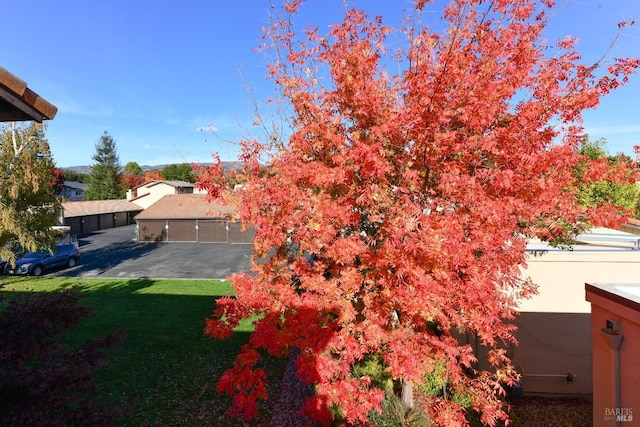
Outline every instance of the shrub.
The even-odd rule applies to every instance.
[[[427,415],[423,411],[411,409],[404,405],[398,397],[392,392],[386,392],[382,405],[383,413],[373,412],[369,416],[371,423],[377,427],[403,427],[407,426],[416,427],[429,427],[430,425]]]
[[[114,426],[123,412],[108,407],[101,398],[97,396],[93,377],[96,371],[104,365],[106,357],[113,352],[120,341],[120,331],[115,331],[103,338],[88,340],[73,350],[64,343],[67,335],[77,324],[91,315],[91,308],[79,304],[79,293],[72,289],[59,292],[31,293],[11,299],[0,313],[0,424],[12,426]]]
[[[424,382],[418,387],[429,396],[438,397],[444,397],[445,395],[444,390],[447,389],[447,398],[466,409],[472,405],[472,399],[469,393],[457,389],[447,381],[446,368],[444,362],[439,362],[434,365],[433,370],[424,376]]]
[[[424,382],[417,387],[426,394],[433,397],[444,397],[444,390],[447,389],[447,398],[459,405],[465,410],[465,418],[471,427],[483,427],[480,414],[472,408],[473,401],[471,396],[467,393],[457,390],[452,384],[447,381],[446,368],[443,362],[435,363],[433,370],[424,376]],[[512,410],[509,414],[510,427],[520,427],[521,425],[517,416]],[[503,421],[499,421],[495,427],[500,427],[505,425]]]
[[[372,386],[388,391],[393,390],[393,384],[391,376],[380,357],[374,354],[366,356],[354,366],[353,371],[354,376],[359,377],[367,376],[371,378]]]

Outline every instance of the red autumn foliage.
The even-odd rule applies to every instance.
[[[65,187],[64,183],[65,177],[61,169],[54,167],[52,170],[52,176],[50,186],[54,195],[57,195],[63,192]]]
[[[444,365],[449,384],[471,396],[471,406],[489,426],[506,417],[500,395],[519,378],[502,347],[515,341],[513,323],[519,300],[535,294],[535,286],[520,274],[527,258],[525,247],[527,237],[555,238],[590,219],[606,225],[619,221],[626,212],[608,205],[585,210],[577,202],[576,166],[591,163],[576,152],[583,137],[581,111],[596,107],[601,97],[622,84],[639,67],[639,59],[617,59],[610,64],[582,65],[572,38],[557,42],[557,49],[548,49],[541,37],[552,2],[528,0],[453,0],[442,14],[447,27],[437,34],[420,22],[421,13],[410,11],[402,31],[408,40],[404,50],[387,53],[385,42],[392,29],[352,8],[325,37],[312,28],[299,35],[292,23],[302,1],[285,2],[285,15],[267,30],[277,59],[268,69],[292,109],[291,134],[287,143],[246,141],[241,159],[246,162],[241,188],[231,192],[219,165],[211,167],[200,182],[214,197],[240,206],[239,219],[256,227],[252,273],[233,276],[236,299],[222,299],[206,330],[213,337],[226,338],[241,319],[256,315],[255,332],[219,385],[219,390],[234,396],[234,411],[254,416],[256,399],[264,398],[264,374],[258,366],[259,349],[275,356],[288,356],[294,348],[301,349],[297,362],[298,377],[315,385],[315,397],[308,402],[307,411],[322,423],[330,423],[334,404],[348,423],[364,423],[371,410],[381,410],[382,391],[374,388],[368,377],[358,377],[353,368],[368,355],[377,355],[394,379],[417,383],[438,364]],[[467,425],[462,408],[452,400],[437,398],[428,409],[432,422],[443,425]],[[459,337],[466,336],[478,339],[487,349],[488,370],[479,369],[473,347]],[[619,169],[598,169],[615,181],[632,180],[634,165],[620,162]],[[603,179],[586,173],[582,179]]]
[[[128,174],[123,174],[121,177],[121,182],[123,189],[127,190],[130,189],[135,188],[143,184],[149,180],[144,177],[141,177],[136,175]]]
[[[145,171],[144,177],[144,181],[161,180],[165,179],[161,171],[157,170],[153,170],[151,171]]]

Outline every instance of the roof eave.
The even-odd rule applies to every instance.
[[[54,118],[58,108],[27,87],[26,83],[5,69],[0,66],[0,121],[4,122],[9,121],[28,121],[32,120],[40,123]]]

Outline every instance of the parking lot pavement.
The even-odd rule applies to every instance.
[[[121,278],[177,278],[224,279],[233,273],[249,270],[249,262],[251,254],[251,244],[200,243],[190,242],[138,242],[134,239],[135,226],[126,226],[97,232],[77,237],[81,254],[79,266],[50,273],[47,276]]]

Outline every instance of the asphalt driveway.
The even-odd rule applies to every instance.
[[[224,279],[234,272],[248,271],[252,245],[244,244],[174,242],[136,242],[134,238],[135,226],[127,226],[96,232],[78,237],[81,255],[79,264],[73,268],[48,273],[47,276],[117,278],[179,278]]]

